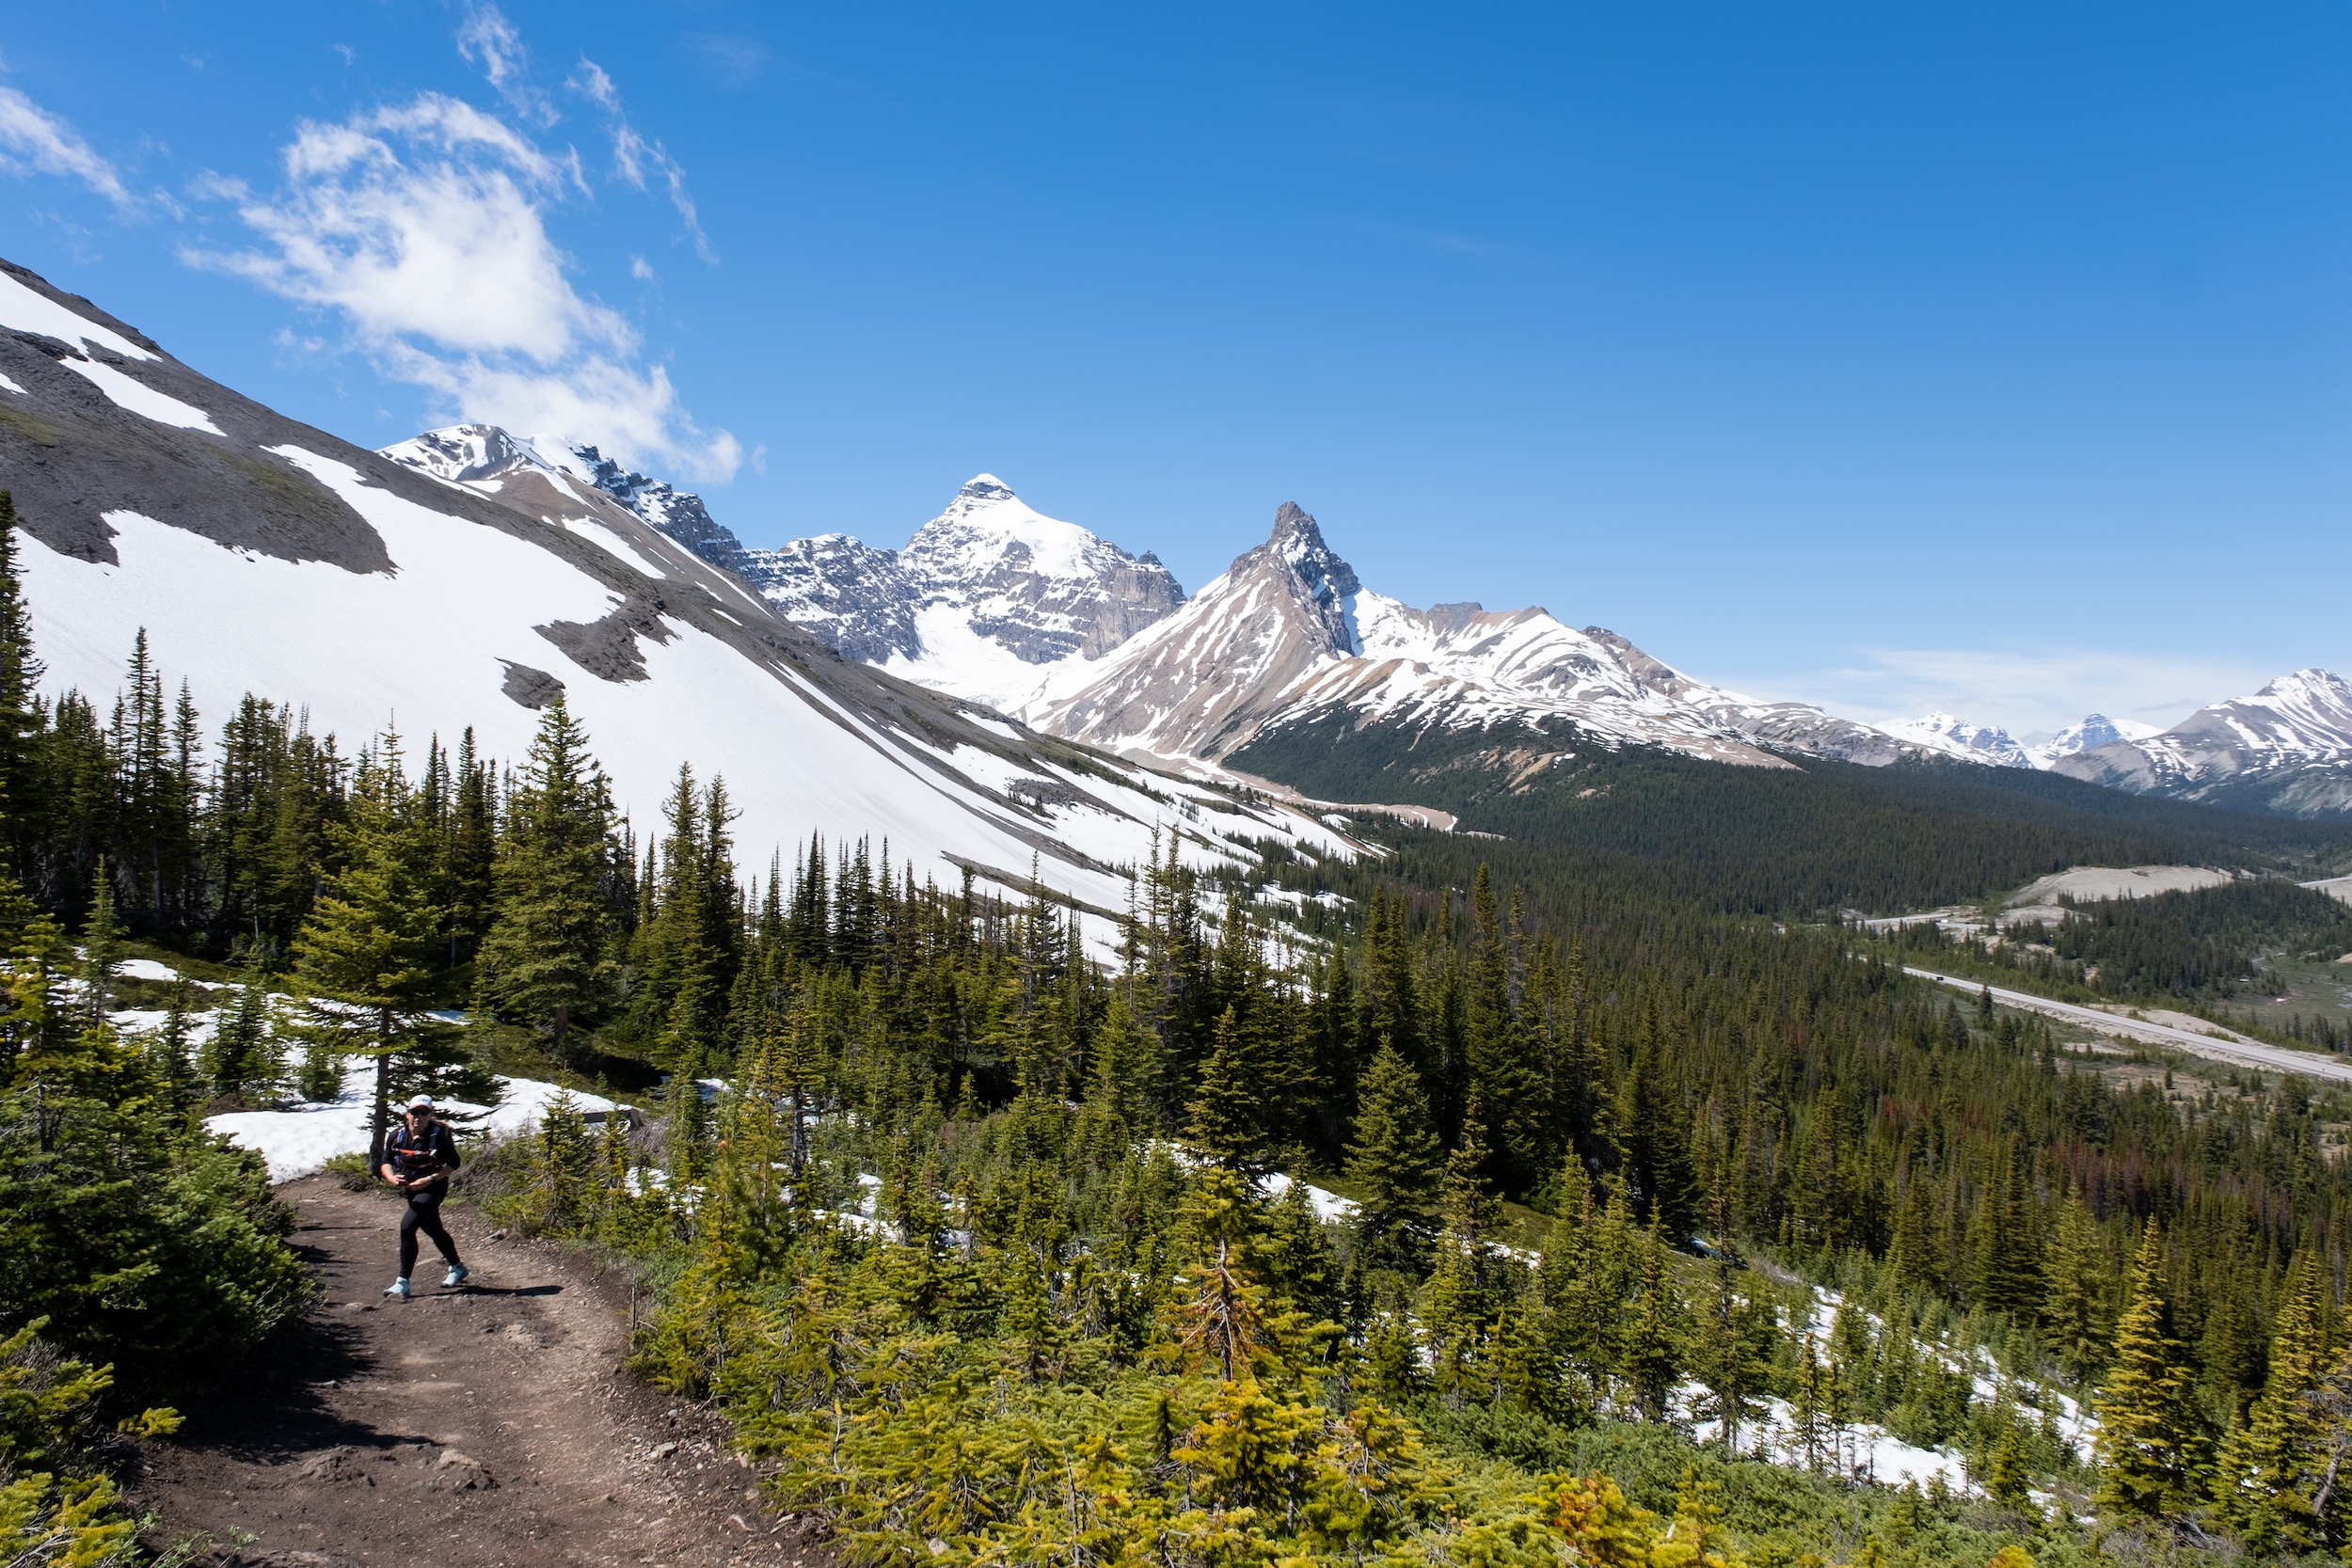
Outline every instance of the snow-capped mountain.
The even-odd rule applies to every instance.
[[[712,518],[699,495],[678,491],[670,483],[628,469],[601,454],[596,447],[547,436],[517,436],[493,425],[469,424],[436,430],[381,450],[380,454],[453,483],[483,483],[515,472],[532,471],[568,476],[565,492],[585,499],[584,491],[596,491],[712,564],[739,575],[745,574],[746,553],[738,536]]]
[[[1938,711],[1923,717],[1881,726],[1897,739],[1924,749],[1991,766],[2023,768],[2037,766],[2027,749],[2002,728],[1973,723]]]
[[[1718,761],[1771,768],[1789,766],[1767,746],[1883,763],[1902,751],[1888,736],[1802,705],[1760,703],[1683,676],[1602,627],[1578,632],[1538,609],[1495,613],[1470,603],[1419,610],[1368,590],[1325,540],[1314,518],[1292,502],[1282,505],[1268,542],[1246,553],[1181,609],[1102,659],[1100,673],[1085,688],[1024,710],[1038,726],[1117,752],[1215,761],[1232,755],[1266,730],[1341,707],[1366,722],[1384,720],[1464,729],[1519,720],[1568,719],[1605,742],[1657,745]]]
[[[384,455],[453,482],[480,484],[523,471],[567,476],[566,493],[600,492],[666,536],[750,584],[779,612],[850,658],[1009,712],[1035,705],[1042,693],[1084,683],[1084,667],[1183,603],[1183,589],[1153,555],[1134,556],[1081,527],[1039,514],[993,474],[977,476],[900,550],[877,547],[842,532],[798,539],[773,549],[751,549],[711,515],[701,498],[604,458],[596,448],[470,424],[432,432],[385,449]]]
[[[2027,744],[2026,748],[2034,767],[2048,769],[2059,759],[2123,740],[2143,739],[2160,733],[2160,727],[2131,720],[2112,720],[2104,715],[2095,713],[2088,715],[2080,723],[2067,727],[2042,740]]]
[[[1185,852],[1203,861],[1249,862],[1248,843],[1270,834],[1346,853],[1346,844],[1314,819],[1116,766],[946,695],[851,662],[774,612],[766,600],[628,509],[576,450],[477,426],[404,442],[397,462],[287,419],[199,374],[135,329],[23,269],[0,263],[0,488],[11,490],[20,525],[20,562],[48,695],[77,688],[103,706],[142,628],[168,684],[183,679],[208,727],[225,721],[246,693],[294,705],[353,749],[393,721],[413,746],[470,728],[485,754],[520,759],[547,704],[559,690],[585,725],[623,807],[648,823],[681,763],[725,778],[741,814],[735,838],[751,863],[819,832],[832,840],[866,836],[921,873],[955,878],[959,865],[1021,888],[1034,858],[1045,882],[1102,912],[1123,908],[1130,884],[1116,869],[1149,853],[1155,824],[1186,816]],[[676,493],[635,485],[629,499],[683,524],[693,512]]]
[[[900,551],[879,549],[840,533],[796,541],[776,551],[752,551],[746,575],[780,611],[843,650],[907,678],[1013,712],[1033,705],[1041,692],[1073,683],[1073,673],[1172,611],[1184,599],[1183,589],[1153,555],[1134,556],[1081,527],[1039,514],[993,474],[970,480],[942,513],[922,527]]]
[[[2331,672],[2312,667],[2273,680],[2252,695],[2208,705],[2168,730],[2146,737],[2118,739],[2054,760],[2053,769],[2074,778],[2139,793],[2227,803],[2301,816],[2352,812],[2352,683]]]

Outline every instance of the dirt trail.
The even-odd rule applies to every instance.
[[[728,1454],[721,1423],[638,1384],[623,1370],[628,1283],[548,1243],[492,1238],[469,1209],[444,1212],[473,1278],[458,1291],[437,1289],[443,1266],[426,1243],[409,1303],[381,1297],[396,1265],[397,1200],[312,1177],[279,1189],[301,1217],[293,1240],[322,1279],[324,1297],[282,1348],[238,1388],[193,1409],[181,1441],[149,1445],[147,1470],[135,1480],[134,1505],[160,1516],[150,1539],[160,1545],[192,1535],[218,1568],[386,1568],[411,1562],[440,1568],[585,1564],[691,1568],[832,1562],[807,1525],[763,1513],[748,1489],[756,1477]]]

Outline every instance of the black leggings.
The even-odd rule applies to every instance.
[[[419,1253],[417,1235],[420,1229],[432,1239],[442,1257],[453,1267],[459,1264],[457,1252],[440,1219],[439,1211],[446,1190],[436,1187],[409,1192],[400,1228],[401,1243],[400,1278],[410,1277]]]

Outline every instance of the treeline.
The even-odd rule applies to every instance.
[[[1972,899],[2074,864],[2190,863],[2256,864],[2306,858],[2343,836],[2343,829],[2137,797],[2036,771],[1921,761],[1877,768],[1796,755],[1788,768],[1728,766],[1648,747],[1612,747],[1563,719],[1451,731],[1400,721],[1365,725],[1337,710],[1269,730],[1231,759],[1234,766],[1331,800],[1411,802],[1450,811],[1469,829],[1509,837],[1526,858],[1580,879],[1630,887],[1651,901],[1690,900],[1725,911],[1829,915],[1847,909],[1884,913]]]
[[[2313,889],[2267,879],[2244,879],[2208,888],[2071,905],[2071,917],[2048,929],[2043,939],[2063,958],[2082,967],[2089,984],[2112,996],[2233,997],[2258,980],[2265,959],[2276,954],[2336,958],[2352,949],[2352,906]]]
[[[2190,1006],[2213,1015],[2221,1005],[2248,994],[2268,995],[2265,979],[2275,959],[2334,959],[2352,950],[2352,906],[2318,891],[2276,879],[2243,879],[2213,887],[2128,898],[2064,903],[2071,915],[2060,922],[2005,926],[1998,944],[1979,935],[1952,934],[1926,922],[1886,933],[1880,942],[1890,954],[1973,975],[2017,974],[2061,999],[2153,1001]],[[2342,1050],[2343,1029],[2323,1015],[2271,1032],[2330,1050]]]

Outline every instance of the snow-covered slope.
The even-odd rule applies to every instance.
[[[134,329],[20,268],[0,268],[0,487],[12,490],[22,529],[21,560],[48,692],[77,687],[105,707],[142,627],[169,685],[184,679],[209,728],[248,692],[295,706],[351,747],[394,721],[412,745],[470,728],[488,755],[520,758],[546,704],[559,689],[584,722],[624,807],[647,823],[680,764],[724,776],[742,813],[736,842],[752,864],[812,834],[886,840],[898,861],[951,879],[961,863],[1018,886],[1037,856],[1047,883],[1102,911],[1122,908],[1129,883],[1114,869],[1147,854],[1154,825],[1184,819],[1195,859],[1250,859],[1238,844],[1271,834],[1345,853],[1348,846],[1317,821],[1116,765],[850,661],[773,612],[767,601],[652,526],[546,445],[485,430],[434,433],[388,459],[287,419],[201,376]]]
[[[1883,726],[1889,735],[1910,745],[1991,766],[2023,768],[2036,766],[2026,748],[2001,728],[1972,723],[1947,713],[1939,712]]]
[[[2352,813],[2352,683],[2328,671],[2312,668],[2277,678],[2251,695],[2208,705],[2165,732],[2139,738],[2120,738],[2054,760],[2053,770],[2082,780],[2137,792],[2249,806],[2299,816]]]
[[[1024,709],[1040,727],[1120,752],[1218,760],[1242,749],[1264,729],[1338,707],[1355,712],[1362,723],[1386,720],[1454,728],[1566,717],[1606,742],[1658,745],[1724,762],[1775,768],[1788,765],[1765,748],[1797,749],[1874,762],[1892,761],[1902,749],[1887,736],[1801,705],[1759,703],[1683,676],[1602,627],[1576,631],[1539,609],[1493,613],[1472,603],[1419,610],[1366,589],[1326,542],[1315,520],[1294,503],[1283,504],[1268,543],[1246,553],[1184,607],[1102,659],[1099,675],[1080,690]]]

